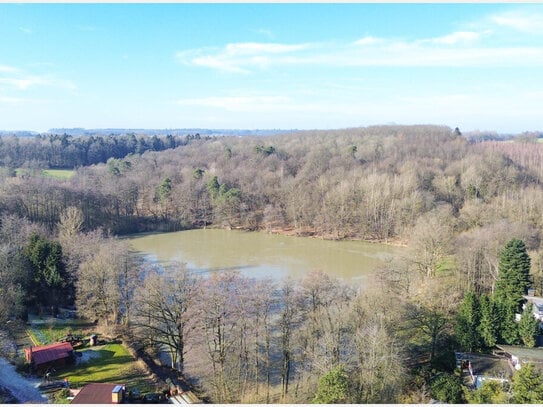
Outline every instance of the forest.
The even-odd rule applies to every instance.
[[[0,138],[0,322],[24,317],[28,309],[54,313],[59,306],[75,305],[81,315],[132,336],[151,353],[167,348],[173,365],[214,402],[302,403],[423,403],[432,399],[451,402],[526,402],[519,377],[509,389],[495,388],[490,395],[466,391],[454,375],[454,350],[487,352],[497,343],[532,345],[538,329],[526,322],[507,324],[521,310],[522,294],[511,287],[534,288],[536,295],[543,296],[543,145],[535,136],[503,141],[467,138],[459,130],[443,126],[414,126],[388,126],[295,132],[263,137],[138,136],[132,135],[95,137],[62,135]],[[182,263],[153,268],[136,257],[122,236],[131,233],[213,227],[293,234],[310,238],[367,240],[406,246],[406,255],[390,261],[374,273],[371,286],[359,291],[316,270],[299,281],[254,280],[234,271],[215,272],[206,278],[191,274]],[[51,168],[74,169],[74,176],[65,178],[46,177],[41,170]],[[538,389],[534,402],[543,402],[543,389]]]

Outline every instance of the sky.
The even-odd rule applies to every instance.
[[[307,129],[326,129],[388,124],[434,124],[458,127],[463,131],[494,131],[508,133],[543,130],[543,4],[485,3],[435,4],[384,3],[301,3],[268,3],[70,4],[0,3],[0,129],[44,131],[58,127],[113,128]]]

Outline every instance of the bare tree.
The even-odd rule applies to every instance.
[[[128,242],[117,240],[113,238],[106,238],[95,247],[95,252],[81,263],[78,270],[78,277],[76,285],[76,304],[80,313],[88,318],[102,320],[107,326],[111,323],[116,324],[126,320],[125,315],[129,312],[132,295],[137,279],[137,271],[130,259]]]
[[[167,267],[164,271],[152,270],[147,274],[141,286],[136,290],[135,309],[134,321],[140,335],[147,339],[154,345],[158,347],[167,347],[171,357],[172,367],[183,373],[186,349],[187,337],[195,311],[193,309],[195,300],[194,296],[200,280],[190,273],[184,264]]]

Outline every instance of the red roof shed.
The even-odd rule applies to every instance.
[[[58,343],[47,345],[32,347],[25,349],[25,354],[27,362],[34,363],[35,367],[51,362],[68,358],[72,355],[73,349],[72,345],[68,342],[61,342],[63,343]]]

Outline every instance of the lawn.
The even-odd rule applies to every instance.
[[[67,377],[71,387],[78,388],[88,383],[102,382],[123,384],[132,389],[136,388],[143,393],[154,391],[154,387],[134,358],[122,344],[107,344],[107,345],[89,348],[85,348],[80,352],[84,355],[79,359],[83,359],[78,365],[72,366],[67,366],[57,370],[55,374],[55,379],[61,380]]]

